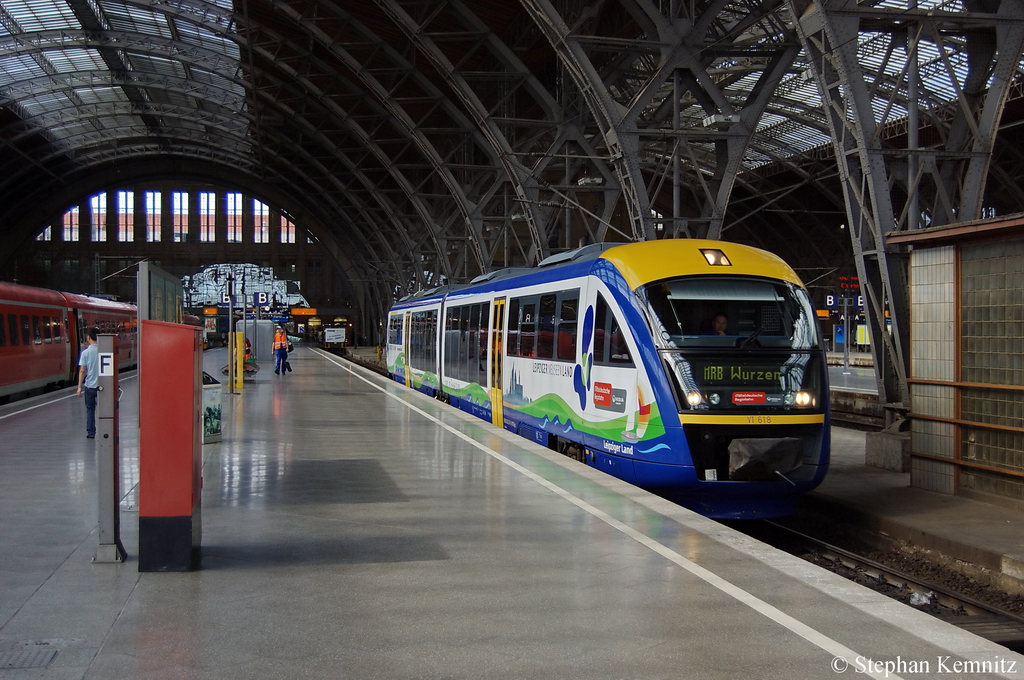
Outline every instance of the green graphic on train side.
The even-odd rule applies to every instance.
[[[479,383],[470,383],[463,388],[445,388],[445,392],[451,396],[462,399],[467,399],[477,406],[488,406],[491,400],[486,390]]]
[[[645,428],[642,432],[638,431],[638,423],[642,422],[639,416],[639,409],[615,419],[607,421],[597,421],[586,419],[569,407],[566,401],[556,394],[549,394],[521,405],[512,405],[508,407],[527,415],[557,423],[564,427],[571,423],[572,428],[581,432],[615,441],[621,440],[624,433],[636,433],[636,439],[641,440],[653,439],[664,435],[666,431],[656,402],[651,404],[649,417],[644,424]]]
[[[413,387],[417,388],[426,387],[434,389],[440,389],[440,381],[438,377],[435,373],[429,371],[425,371],[417,373],[416,368],[411,369],[412,378],[411,382]]]
[[[390,373],[395,374],[400,371],[404,371],[406,365],[405,360],[405,352],[401,352],[396,355],[394,362],[388,364],[387,369]]]

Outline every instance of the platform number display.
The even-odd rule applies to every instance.
[[[863,295],[857,295],[855,296],[847,295],[826,294],[825,297],[825,302],[824,307],[832,309],[837,308],[843,305],[843,299],[845,298],[850,300],[849,304],[857,308],[863,308]]]
[[[270,294],[267,292],[255,292],[253,295],[253,305],[256,307],[265,307],[270,305]]]

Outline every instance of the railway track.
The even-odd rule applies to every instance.
[[[885,426],[884,418],[878,416],[861,414],[846,412],[834,408],[831,414],[831,421],[834,425],[854,429],[873,431],[880,430]]]
[[[767,531],[757,531],[755,537],[786,551],[808,558],[808,553],[816,557],[815,562],[886,594],[920,608],[960,628],[1019,652],[1024,651],[1024,617],[949,589],[943,586],[900,571],[871,559],[770,521],[763,521],[761,525],[771,529]]]

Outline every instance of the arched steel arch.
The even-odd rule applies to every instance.
[[[879,395],[897,411],[909,408],[909,295],[905,255],[887,243],[886,233],[980,219],[985,187],[1001,114],[1024,47],[1024,5],[1018,0],[964,3],[965,11],[955,12],[929,7],[896,10],[866,6],[850,0],[798,0],[791,2],[803,45],[821,91],[843,180],[843,188],[859,275],[866,288],[865,301],[879,381]],[[941,110],[924,110],[932,126],[939,130],[940,143],[922,144],[919,138],[919,106],[922,91],[945,87],[955,94],[950,105]],[[905,91],[890,83],[889,104],[879,113],[873,73],[884,72],[890,59],[906,64],[899,71],[907,76]],[[889,43],[883,64],[867,68],[861,44],[864,33],[886,36]],[[888,143],[883,130],[904,116],[908,120],[906,144],[899,148]],[[921,81],[921,51],[926,48],[938,55],[930,61],[937,68],[928,83]],[[895,60],[900,47],[908,54],[906,60]],[[902,111],[894,112],[893,101],[902,104]],[[887,328],[886,311],[891,319],[891,334]]]
[[[496,267],[528,264],[584,240],[633,240],[682,236],[724,236],[766,246],[815,271],[838,269],[849,252],[866,283],[885,400],[897,407],[905,402],[906,305],[901,256],[885,243],[885,231],[946,223],[981,211],[988,176],[996,177],[1005,210],[1024,210],[1024,163],[1002,148],[1003,166],[992,169],[993,141],[1010,95],[1021,101],[1021,0],[915,0],[868,3],[839,0],[608,0],[594,4],[561,0],[449,0],[445,2],[302,0],[36,0],[33,12],[21,11],[24,0],[8,0],[0,10],[0,226],[17,237],[4,240],[2,260],[39,225],[20,222],[37,209],[26,201],[66,191],[95,168],[136,168],[144,158],[165,164],[211,162],[211,173],[236,172],[244,183],[260,182],[315,215],[317,241],[351,259],[349,270],[362,280],[378,278],[369,307],[382,311],[393,295],[446,282],[459,282]],[[72,18],[64,28],[35,21],[48,2]],[[898,324],[892,337],[880,331],[886,307]]]
[[[120,188],[127,183],[140,184],[178,180],[201,182],[244,191],[294,218],[302,228],[310,232],[323,247],[339,272],[343,273],[362,301],[378,299],[382,294],[385,300],[396,280],[397,272],[386,273],[372,268],[355,256],[362,249],[338,238],[341,233],[337,227],[338,216],[331,211],[299,201],[284,188],[252,175],[238,173],[237,169],[227,164],[211,163],[200,158],[186,159],[177,158],[158,162],[150,160],[123,161],[119,160],[102,164],[68,177],[62,186],[45,187],[25,201],[21,223],[42,225],[53,222],[70,206],[83,197],[102,190]],[[11,234],[16,240],[27,241],[35,237],[43,226]]]

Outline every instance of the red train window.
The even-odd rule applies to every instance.
[[[48,316],[42,316],[42,327],[43,341],[48,344],[52,344],[51,318]]]
[[[8,328],[11,346],[16,346],[19,344],[18,337],[18,328],[17,315],[13,314],[8,314]]]
[[[54,316],[52,327],[53,335],[53,339],[55,343],[62,343],[62,332],[63,320]]]
[[[21,334],[22,344],[27,345],[31,344],[31,333],[29,317],[28,315],[20,315],[21,327]]]
[[[42,344],[43,340],[42,337],[42,333],[40,323],[40,317],[32,315],[32,335],[34,344]]]

